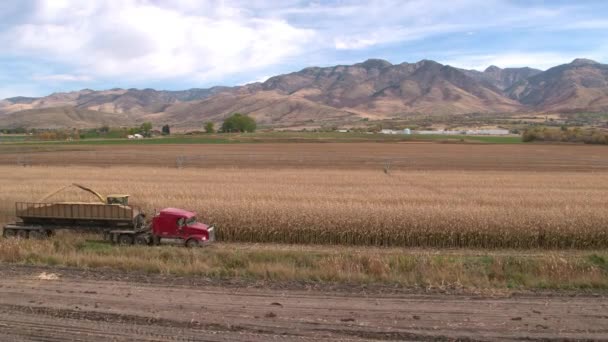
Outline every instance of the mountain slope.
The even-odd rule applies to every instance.
[[[2,115],[0,115],[0,127],[9,128],[25,127],[28,128],[46,128],[50,129],[63,128],[79,128],[100,127],[105,125],[112,126],[128,126],[135,123],[123,114],[119,113],[109,113],[85,109],[80,109],[68,106],[66,107],[57,107],[30,109],[18,112]]]
[[[315,102],[338,108],[348,108],[363,112],[390,115],[412,112],[439,113],[453,113],[509,111],[516,109],[519,104],[500,94],[500,90],[489,87],[459,69],[443,65],[433,61],[424,60],[417,63],[403,63],[395,66],[384,60],[369,60],[350,66],[338,66],[326,68],[307,68],[298,72],[274,77],[261,84],[264,90],[274,90],[287,95],[297,95]]]
[[[215,87],[207,89],[201,89],[197,88],[180,91],[159,91],[152,89],[114,89],[102,91],[95,91],[88,89],[66,93],[56,93],[40,98],[29,98],[21,97],[6,99],[0,103],[0,112],[8,113],[22,110],[31,109],[69,106],[81,109],[97,110],[114,113],[126,113],[138,115],[162,111],[170,105],[179,102],[204,99],[219,93],[233,89],[228,87]]]
[[[509,96],[525,105],[531,106],[540,110],[547,111],[608,111],[608,65],[585,59],[575,59],[573,62],[555,67],[517,83],[507,90]]]
[[[258,124],[270,126],[287,123],[291,126],[308,125],[313,122],[317,124],[342,123],[361,119],[356,113],[319,104],[301,97],[285,95],[274,91],[261,91],[251,94],[223,94],[199,101],[181,103],[170,106],[165,112],[148,115],[145,119],[156,121],[173,122],[176,127],[200,127],[202,122],[209,121],[220,122],[233,113],[246,113],[255,118]]]
[[[468,75],[487,85],[503,91],[509,88],[515,84],[530,77],[538,74],[543,71],[527,67],[519,68],[507,68],[503,69],[493,65],[487,68],[482,72],[474,70],[461,70]]]
[[[608,65],[581,59],[543,71],[530,68],[499,68],[493,65],[483,71],[465,70],[427,60],[411,63],[392,64],[383,60],[371,59],[361,63],[328,67],[311,67],[292,73],[272,77],[265,82],[233,87],[196,88],[182,91],[159,91],[152,89],[115,89],[96,91],[88,89],[65,93],[55,93],[41,98],[15,97],[0,101],[0,127],[96,127],[101,124],[130,125],[149,120],[158,125],[167,123],[179,127],[200,127],[204,121],[220,122],[231,113],[238,112],[254,116],[260,124],[268,126],[290,126],[336,124],[347,124],[363,119],[387,119],[406,116],[412,113],[433,114],[500,113],[534,111],[608,111]]]

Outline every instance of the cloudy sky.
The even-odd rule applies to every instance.
[[[544,69],[582,56],[608,63],[608,0],[451,0],[319,1],[263,0],[223,1],[184,0],[50,0],[46,1],[4,0],[0,2],[0,97],[45,95],[53,92],[83,89],[131,88],[182,89],[220,85],[236,85],[262,80],[272,75],[299,70],[305,67],[355,63],[370,58],[382,58],[394,63],[432,59],[455,66],[482,70],[492,64],[502,67],[530,66]]]

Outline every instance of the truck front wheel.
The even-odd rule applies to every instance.
[[[148,245],[150,244],[150,240],[148,236],[146,235],[138,235],[135,239],[135,244],[140,245]]]
[[[200,245],[198,240],[194,239],[190,239],[186,241],[186,247],[190,248],[194,248],[199,246]]]
[[[133,238],[131,235],[125,234],[121,234],[118,239],[118,243],[121,245],[132,245],[133,243]]]
[[[21,229],[17,231],[17,237],[24,239],[27,239],[29,235],[27,230]]]

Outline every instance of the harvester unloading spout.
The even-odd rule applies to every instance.
[[[105,204],[106,203],[106,199],[101,195],[97,192],[89,188],[79,184],[75,183],[71,184],[83,190],[91,193],[97,197],[100,201],[101,202]]]
[[[64,187],[63,187],[45,196],[38,201],[42,202],[48,198],[67,188],[71,186],[74,186],[88,192],[93,194],[94,195],[98,198],[100,202],[106,204],[106,199],[101,195],[97,192],[89,188],[79,184],[75,183],[71,184]]]

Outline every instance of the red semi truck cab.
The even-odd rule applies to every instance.
[[[179,239],[184,241],[188,245],[192,245],[203,244],[214,241],[214,227],[198,222],[197,221],[196,213],[176,208],[164,208],[153,217],[151,229],[152,234],[157,241],[161,239]]]

